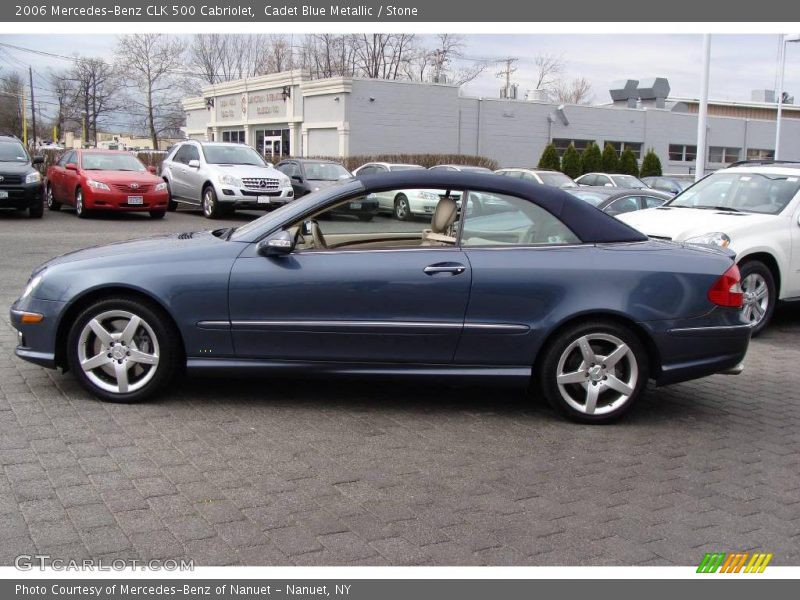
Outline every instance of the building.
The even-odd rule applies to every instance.
[[[403,153],[429,153],[483,155],[497,160],[501,166],[535,166],[545,146],[552,141],[562,153],[572,142],[579,150],[592,140],[602,147],[609,142],[620,152],[629,147],[639,159],[650,147],[660,156],[665,173],[690,173],[695,170],[698,100],[670,98],[667,79],[630,80],[611,86],[612,103],[597,106],[579,105],[557,106],[546,101],[509,98],[482,98],[462,96],[457,85],[351,78],[310,79],[306,73],[296,70],[209,86],[202,90],[203,96],[182,101],[187,116],[185,132],[189,138],[247,143],[269,158],[279,155],[314,156],[344,156]],[[774,150],[776,105],[763,102],[710,102],[708,125],[708,169],[715,169],[737,160],[772,157]],[[784,104],[781,159],[800,159],[800,107]]]

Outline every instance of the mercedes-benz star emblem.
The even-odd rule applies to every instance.
[[[267,182],[265,179],[261,179],[259,183],[260,187],[262,188],[266,188],[267,186]]]

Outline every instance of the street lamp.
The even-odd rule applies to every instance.
[[[782,37],[780,48],[780,57],[779,84],[777,94],[777,104],[776,130],[774,158],[777,162],[779,158],[782,110],[784,89],[784,79],[786,52],[787,44],[793,42],[800,42],[800,34],[788,34]]]

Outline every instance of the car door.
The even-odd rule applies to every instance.
[[[299,164],[293,161],[287,161],[280,170],[289,177],[296,198],[304,195],[307,191],[303,173]]]
[[[203,159],[197,145],[187,143],[183,157],[185,162],[182,166],[184,197],[193,203],[201,204],[203,186],[206,180],[206,175],[202,171],[203,163]],[[198,161],[199,166],[191,166],[192,161]]]
[[[65,165],[74,151],[68,151],[64,153],[56,164],[52,166],[49,172],[49,183],[54,199],[58,201],[65,200],[64,187]]]
[[[61,186],[61,196],[65,202],[75,204],[75,193],[80,182],[80,175],[78,170],[80,165],[80,153],[77,151],[73,151],[66,161]]]
[[[177,149],[171,160],[168,161],[165,166],[168,174],[171,195],[178,198],[185,199],[187,195],[186,184],[186,174],[185,172],[188,168],[188,160],[186,157],[186,149],[189,144],[182,144]]]
[[[320,249],[298,247],[290,254],[271,257],[260,256],[254,243],[235,261],[230,277],[229,300],[232,335],[237,357],[268,360],[343,361],[361,363],[421,363],[448,364],[452,362],[462,328],[470,290],[471,270],[464,252],[456,246],[421,246],[418,238],[406,246],[356,243]],[[370,221],[319,219],[318,225],[328,230],[326,237],[366,239],[400,235],[396,222],[383,219]],[[401,226],[419,234],[428,224],[420,222],[406,222]],[[348,204],[361,196],[353,196],[342,202]]]

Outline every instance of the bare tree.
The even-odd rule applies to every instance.
[[[160,34],[133,34],[120,36],[116,53],[116,66],[129,90],[128,99],[132,105],[140,108],[144,117],[144,124],[149,134],[154,148],[158,148],[159,136],[166,132],[173,132],[183,120],[183,113],[180,101],[183,92],[178,84],[178,74],[175,68],[181,64],[185,48],[185,43],[176,37]]]
[[[592,101],[593,97],[591,86],[588,80],[583,77],[577,77],[569,81],[560,81],[554,84],[549,94],[553,101],[565,104],[588,104]]]
[[[534,57],[534,62],[536,69],[536,82],[534,90],[550,90],[559,83],[565,68],[565,62],[562,56],[550,54],[541,54]]]
[[[7,132],[22,135],[22,100],[24,93],[24,81],[19,73],[5,71],[0,74],[0,132]]]
[[[115,74],[113,67],[102,58],[77,57],[69,75],[69,80],[60,82],[62,86],[72,88],[73,95],[69,103],[71,110],[71,117],[83,123],[84,133],[82,137],[85,144],[90,138],[96,145],[98,125],[104,116],[117,110],[121,107],[119,95],[119,81]]]
[[[69,71],[50,71],[47,78],[51,94],[55,101],[56,105],[56,113],[53,118],[53,125],[56,131],[56,137],[53,141],[62,136],[66,126],[69,121],[75,121],[78,115],[75,109],[76,89],[76,83]]]
[[[463,53],[464,40],[463,36],[451,34],[438,34],[435,38],[435,44],[430,47],[412,47],[411,51],[406,53],[405,64],[403,70],[405,77],[411,80],[441,82],[446,81],[455,85],[462,85],[473,80],[487,69],[491,62],[481,61],[472,61],[471,65],[466,65]]]

